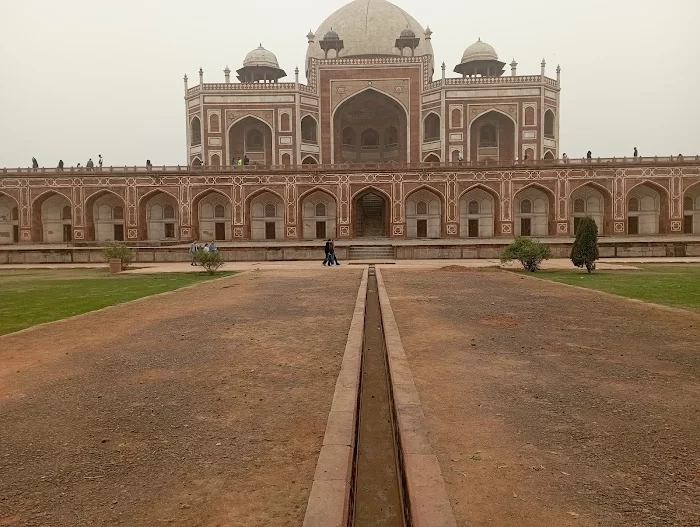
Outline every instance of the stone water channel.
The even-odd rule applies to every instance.
[[[362,362],[354,468],[353,506],[350,525],[357,527],[403,527],[411,524],[407,510],[401,463],[397,446],[397,437],[392,395],[388,372],[386,347],[382,326],[381,313],[375,268],[371,265],[369,269],[364,326],[364,337],[362,355]]]

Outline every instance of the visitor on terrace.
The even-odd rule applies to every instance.
[[[195,266],[196,264],[196,254],[198,250],[197,240],[194,240],[190,246],[189,251],[191,259],[191,266]]]

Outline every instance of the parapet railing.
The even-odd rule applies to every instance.
[[[700,161],[700,155],[692,156],[681,156],[622,158],[586,158],[525,161],[521,160],[501,161],[478,161],[436,162],[404,163],[400,162],[282,165],[251,164],[242,166],[225,165],[221,166],[169,165],[153,166],[114,166],[89,168],[85,167],[64,167],[63,169],[42,167],[34,168],[29,167],[7,168],[0,169],[0,178],[12,175],[32,176],[72,174],[122,174],[171,172],[202,172],[206,173],[227,172],[314,172],[371,170],[382,171],[409,170],[462,169],[494,170],[499,169],[517,169],[534,170],[555,167],[566,168],[607,167],[619,165],[631,166],[680,165],[697,165]]]
[[[431,89],[443,86],[463,86],[467,85],[518,84],[545,84],[552,87],[557,88],[558,84],[556,80],[538,75],[512,76],[504,76],[498,77],[479,77],[447,78],[433,81],[426,86],[426,89]]]

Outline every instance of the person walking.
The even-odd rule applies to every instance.
[[[203,251],[206,252],[210,252],[209,242],[208,244],[207,242],[204,246]]]
[[[565,164],[569,163],[568,162],[568,157],[566,153],[563,153],[562,159]]]
[[[98,165],[100,169],[103,167],[103,159],[101,154],[97,157],[99,157],[98,161]]]
[[[590,150],[587,153],[586,157],[589,162],[592,158],[592,152]]]
[[[60,159],[58,165],[58,171],[63,172],[64,170],[64,163],[62,159]]]
[[[242,167],[243,166],[243,162],[244,162],[243,158],[239,158],[237,162],[239,167]]]
[[[330,255],[330,251],[331,243],[329,238],[325,243],[324,249],[325,255],[323,263],[325,267],[329,261]]]
[[[38,163],[37,159],[34,157],[32,157],[32,170],[36,172],[39,166]]]
[[[151,159],[147,159],[146,163],[146,167],[148,171],[152,170],[152,164],[150,160]]]
[[[633,156],[635,159],[635,161],[638,156],[638,150],[636,146],[635,145],[633,152]]]
[[[243,164],[246,166],[250,164],[250,161],[246,154],[243,159]]]
[[[195,239],[190,246],[189,251],[191,259],[191,266],[195,266],[196,264],[196,256],[198,249],[197,241]]]
[[[86,164],[86,169],[90,171],[92,171],[94,168],[94,163],[92,159],[90,157],[88,161]]]
[[[209,246],[209,251],[213,253],[217,252],[218,250],[218,249],[215,242],[211,242]]]
[[[338,261],[337,257],[335,254],[335,247],[334,242],[331,238],[330,243],[330,252],[329,265],[333,265],[334,262],[336,266],[340,265]]]

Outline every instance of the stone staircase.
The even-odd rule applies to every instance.
[[[348,248],[348,256],[349,260],[358,260],[375,261],[379,262],[395,259],[395,248],[390,245],[369,245],[361,246],[353,245]]]

